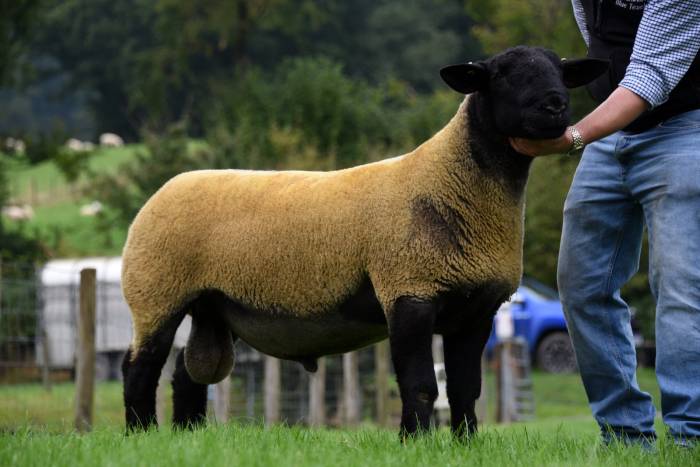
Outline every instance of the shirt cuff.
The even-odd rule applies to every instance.
[[[643,99],[653,108],[662,104],[668,100],[668,94],[663,77],[648,67],[635,66],[634,64],[630,64],[623,79],[619,85],[633,92]]]

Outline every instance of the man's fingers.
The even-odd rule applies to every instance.
[[[522,154],[527,155],[531,157],[535,157],[537,155],[535,151],[531,150],[528,146],[526,142],[519,138],[515,138],[511,137],[509,141],[514,150]]]

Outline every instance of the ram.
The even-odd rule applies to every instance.
[[[431,352],[432,334],[443,334],[452,429],[460,436],[476,430],[474,403],[480,392],[480,358],[496,308],[514,292],[521,278],[524,192],[531,159],[510,149],[507,136],[550,138],[563,134],[569,122],[567,87],[582,85],[602,73],[608,65],[591,59],[563,61],[546,49],[516,47],[485,61],[445,67],[440,73],[450,87],[467,95],[448,125],[410,154],[333,172],[208,170],[184,173],[170,180],[144,205],[131,225],[123,254],[122,289],[133,316],[134,336],[123,364],[126,419],[129,430],[155,424],[155,388],[177,327],[186,313],[192,315],[192,329],[186,349],[178,357],[173,381],[174,425],[189,426],[205,420],[206,386],[222,379],[233,369],[235,340],[240,339],[268,355],[298,361],[313,372],[317,357],[350,351],[388,337],[403,406],[401,424],[402,435],[426,429],[437,392]]]

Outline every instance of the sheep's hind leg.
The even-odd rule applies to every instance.
[[[127,431],[139,429],[146,429],[157,426],[156,413],[156,390],[161,371],[167,359],[177,329],[183,317],[182,313],[178,313],[145,339],[141,340],[138,348],[130,347],[125,356],[122,365],[126,425]]]
[[[438,391],[433,365],[432,350],[432,339],[434,322],[438,307],[436,303],[408,297],[402,297],[397,300],[389,317],[389,335],[392,357],[397,377],[402,403],[402,413],[400,431],[402,439],[419,432],[428,430],[434,402],[437,397]]]
[[[178,352],[172,383],[173,391],[173,423],[176,428],[192,428],[205,423],[206,419],[207,397],[207,384],[203,384],[197,383],[192,380],[185,367],[184,358],[184,348]]]

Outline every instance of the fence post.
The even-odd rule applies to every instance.
[[[527,349],[527,342],[521,338],[510,338],[498,344],[496,348],[496,354],[499,367],[497,371],[497,421],[504,422],[520,421],[531,419],[534,415],[534,402],[532,392],[532,384],[530,373],[529,353]]]
[[[345,421],[347,425],[354,425],[359,423],[360,419],[360,392],[358,355],[356,351],[343,354],[343,385],[344,389],[343,394],[345,410]]]
[[[280,360],[269,356],[264,356],[264,419],[266,425],[272,425],[280,421],[280,384],[281,380],[280,369]]]
[[[475,411],[478,419],[482,424],[488,420],[488,393],[489,389],[486,378],[486,369],[488,365],[488,361],[485,350],[483,351],[481,361],[481,392],[476,402]]]
[[[231,376],[227,375],[223,380],[215,385],[214,404],[214,413],[216,421],[220,423],[226,423],[228,420],[230,408],[231,384]]]
[[[385,340],[375,345],[375,361],[376,403],[377,423],[381,426],[387,426],[389,417],[388,407],[389,395],[388,385],[389,371],[389,352],[388,341]]]
[[[309,383],[309,424],[312,426],[321,426],[325,424],[325,389],[326,367],[326,362],[325,358],[320,358],[318,361],[318,370],[310,376]]]
[[[76,430],[83,432],[91,429],[94,400],[95,360],[95,340],[96,270],[92,268],[87,268],[80,271],[80,300],[78,326],[78,338],[76,376],[75,423]]]
[[[38,327],[37,331],[38,337],[41,343],[41,350],[42,364],[41,369],[42,385],[47,392],[50,392],[52,388],[50,377],[51,359],[50,345],[47,330],[47,325],[45,313],[45,305],[43,289],[36,290],[36,307],[38,315]],[[34,268],[34,280],[35,284],[41,284],[41,269]],[[0,265],[1,267],[1,258]]]
[[[50,392],[52,388],[50,376],[50,352],[48,335],[46,330],[46,326],[43,316],[40,331],[40,337],[42,344],[42,384],[44,388],[47,392]]]

